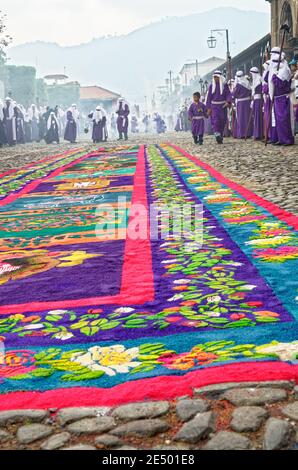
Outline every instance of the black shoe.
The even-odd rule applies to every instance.
[[[194,144],[197,144],[198,142],[198,138],[195,136],[193,136]]]
[[[217,135],[216,138],[217,143],[219,144],[223,144],[223,139],[221,135]]]

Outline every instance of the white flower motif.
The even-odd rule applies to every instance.
[[[221,297],[219,296],[211,296],[207,298],[207,302],[210,303],[219,303],[221,301]]]
[[[166,300],[168,300],[168,302],[170,302],[182,299],[184,298],[182,294],[177,294],[172,297]]]
[[[254,285],[246,284],[248,285],[245,285],[241,286],[241,290],[253,290],[258,286]]]
[[[72,338],[74,335],[72,333],[68,332],[60,332],[56,334],[55,333],[54,338],[59,339],[63,341],[65,341]]]
[[[256,347],[256,351],[259,353],[264,354],[275,354],[283,361],[291,361],[295,360],[297,355],[298,355],[298,341],[295,341],[291,343],[276,343],[274,342],[268,345],[260,346]]]
[[[178,279],[180,280],[175,280],[174,283],[175,284],[181,285],[186,284],[188,284],[192,282],[191,280],[187,279]]]
[[[141,363],[135,360],[139,355],[139,348],[135,347],[127,349],[122,345],[114,345],[112,346],[104,347],[96,346],[89,348],[86,353],[74,353],[70,360],[81,365],[86,367],[92,371],[101,371],[110,376],[114,376],[118,373],[128,373],[130,369],[137,367]]]
[[[31,324],[27,325],[22,329],[27,330],[36,330],[44,328],[44,325],[42,324]]]
[[[126,307],[120,307],[113,311],[116,313],[122,314],[123,313],[130,313],[134,311],[135,310],[134,308]]]
[[[210,312],[206,312],[206,316],[207,315],[210,317],[219,317],[222,315],[220,314],[222,313],[218,312],[208,311]]]
[[[69,312],[66,310],[52,310],[47,313],[50,315],[63,315]]]

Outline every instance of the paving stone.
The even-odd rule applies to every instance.
[[[29,444],[36,441],[47,437],[53,433],[54,431],[52,427],[42,424],[28,424],[30,425],[25,425],[20,427],[17,432],[17,439],[20,444]]]
[[[54,450],[58,449],[62,447],[70,440],[71,436],[71,434],[67,432],[65,432],[54,435],[48,439],[41,445],[41,449],[51,451],[49,450]]]
[[[64,448],[62,448],[62,450],[77,451],[83,451],[98,450],[93,446],[85,444],[78,444],[76,445]]]
[[[9,433],[6,431],[2,429],[0,429],[0,443],[1,443],[5,442],[13,438],[13,436]]]
[[[95,418],[85,418],[81,420],[72,423],[67,426],[68,431],[74,434],[96,434],[110,431],[116,424],[114,418],[107,416]]]
[[[208,403],[204,400],[200,399],[182,399],[184,400],[179,400],[176,407],[176,411],[177,415],[181,421],[185,422],[189,420],[195,416],[196,414],[201,413],[208,411],[210,407]]]
[[[291,436],[292,428],[289,422],[279,419],[271,417],[267,422],[265,428],[264,441],[263,446],[265,450],[276,450],[281,449],[286,446],[289,442]]]
[[[251,445],[250,440],[246,437],[240,434],[233,432],[224,431],[220,431],[213,437],[211,439],[204,447],[205,450],[246,450],[250,449]]]
[[[95,439],[95,443],[97,446],[108,447],[112,447],[121,446],[123,443],[119,438],[113,435],[109,434],[104,434],[100,436],[99,436]]]
[[[181,450],[189,450],[190,448],[189,446],[180,444],[174,444],[172,445],[160,445],[152,448],[152,450],[165,450],[169,451],[174,450],[180,451]]]
[[[298,386],[295,386],[294,389],[294,397],[297,398],[298,398]]]
[[[232,416],[231,427],[234,431],[240,432],[244,432],[257,431],[260,427],[266,417],[268,416],[268,412],[264,408],[253,406],[244,406],[235,409]]]
[[[14,423],[23,422],[28,420],[32,422],[40,422],[49,416],[49,412],[46,410],[42,410],[29,409],[25,410],[21,410],[1,411],[0,414],[0,425],[4,425],[8,423]]]
[[[206,437],[211,433],[215,431],[215,417],[214,413],[210,412],[204,413],[199,413],[192,419],[183,425],[182,427],[175,436],[174,440],[178,441],[182,441],[186,442],[195,443],[202,439]]]
[[[116,418],[121,420],[126,421],[149,418],[154,418],[159,417],[167,413],[170,407],[168,401],[159,401],[153,402],[134,403],[120,406],[114,409],[111,415]]]
[[[77,407],[75,408],[66,408],[60,409],[57,415],[57,419],[60,424],[63,425],[85,418],[97,417],[106,416],[110,412],[110,408],[106,407]]]
[[[170,429],[170,427],[167,422],[159,419],[148,419],[142,420],[132,421],[128,423],[119,426],[111,431],[112,435],[123,436],[142,436],[151,437],[163,432],[165,432]]]
[[[126,445],[127,446],[124,446],[116,447],[114,450],[120,451],[118,450],[125,451],[130,451],[139,450],[135,447],[134,447]]]
[[[297,401],[288,405],[282,409],[282,412],[283,414],[291,419],[298,421],[298,401]]]
[[[225,392],[221,397],[236,406],[243,406],[272,404],[273,403],[285,400],[287,398],[287,394],[285,390],[277,388],[244,388],[242,389],[232,389]]]
[[[294,384],[293,381],[286,381],[280,380],[282,381],[275,381],[253,382],[233,382],[218,384],[211,385],[198,388],[194,388],[193,391],[194,395],[204,395],[210,398],[217,398],[221,395],[226,391],[233,389],[248,388],[281,388],[289,390],[293,389]]]

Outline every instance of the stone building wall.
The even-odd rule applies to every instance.
[[[279,46],[281,42],[281,36],[280,27],[286,22],[288,23],[291,29],[286,41],[285,48],[286,52],[291,56],[298,51],[298,0],[265,0],[271,3],[271,24],[272,46]]]

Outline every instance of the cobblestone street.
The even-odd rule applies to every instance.
[[[284,381],[270,382],[214,385],[193,390],[193,397],[182,397],[175,402],[159,401],[127,404],[116,408],[101,407],[97,408],[68,408],[64,409],[4,411],[0,413],[0,449],[85,450],[107,449],[122,450],[150,449],[157,450],[259,450],[297,449],[298,444],[298,390],[292,382]]]
[[[190,133],[181,132],[162,135],[146,135],[142,134],[131,136],[129,143],[144,144],[170,142],[185,149],[205,162],[211,165],[231,180],[243,185],[257,194],[275,203],[285,210],[298,214],[298,146],[286,147],[281,147],[269,145],[265,147],[264,143],[231,139],[225,139],[224,145],[218,146],[214,141],[214,137],[206,136],[204,146],[200,147],[193,144]],[[18,168],[40,159],[50,154],[62,152],[68,149],[82,146],[90,150],[95,148],[90,142],[82,141],[75,145],[62,143],[58,146],[47,146],[43,144],[36,144],[0,149],[0,171],[5,171],[14,168]],[[114,145],[116,141],[110,141],[105,146],[109,148]]]
[[[114,407],[90,407],[55,409],[32,409],[0,411],[0,449],[85,450],[113,449],[118,450],[150,449],[159,450],[257,450],[298,449],[298,387],[293,381],[280,380],[275,382],[247,382],[222,384],[193,389],[193,394],[170,401],[147,401]],[[226,139],[223,146],[217,145],[212,137],[207,136],[203,147],[193,145],[190,134],[178,133],[159,136],[143,135],[133,136],[126,145],[171,143],[186,150],[189,154],[212,166],[226,177],[294,214],[298,214],[298,146],[288,147],[275,147],[258,142]],[[83,140],[74,146],[63,144],[52,146],[37,144],[0,149],[0,172],[22,167],[47,156],[61,153],[72,148],[82,148],[86,152],[99,148]],[[115,141],[103,145],[108,149],[115,146]]]

